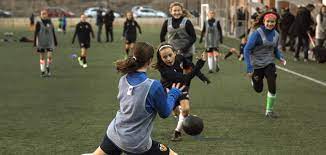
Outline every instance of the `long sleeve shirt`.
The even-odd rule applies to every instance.
[[[171,113],[174,107],[175,103],[177,99],[182,93],[179,89],[173,88],[167,93],[165,91],[162,85],[158,80],[154,80],[153,84],[151,86],[148,94],[146,98],[146,102],[145,105],[146,111],[150,113],[157,112],[161,118],[167,118]],[[131,73],[127,75],[127,79],[129,84],[133,86],[137,85],[141,83],[147,79],[147,76],[145,72],[134,72],[136,73]]]
[[[138,34],[137,33],[136,29],[137,27],[140,34],[142,33],[141,28],[138,23],[134,20],[128,20],[128,19],[124,22],[123,33],[123,37],[134,37]]]
[[[250,56],[256,46],[259,46],[263,44],[262,38],[261,37],[258,31],[256,29],[250,36],[244,48],[244,56],[245,62],[247,66],[247,72],[249,73],[253,72],[254,69],[252,63],[251,65],[251,60]],[[265,34],[268,41],[272,41],[275,35],[275,29],[271,30],[266,29],[265,26],[261,26],[262,29]],[[274,49],[274,53],[276,58],[280,60],[283,57],[280,51],[276,46]]]
[[[202,68],[205,63],[206,62],[202,60],[198,60],[195,66],[192,62],[190,62],[182,56],[178,54],[174,63],[173,66],[170,66],[164,65],[164,67],[160,68],[159,71],[161,75],[161,81],[163,85],[164,88],[169,88],[171,87],[173,83],[181,83],[187,86],[187,89],[186,87],[187,90],[190,85],[191,79],[199,73],[200,73],[200,69]],[[190,68],[188,67],[192,67],[192,71],[190,73],[184,74],[183,71],[184,68]]]
[[[92,29],[92,26],[87,22],[79,22],[76,26],[74,35],[73,36],[72,43],[74,43],[76,35],[77,37],[78,35],[78,39],[80,43],[89,43],[90,41],[90,36],[91,34],[94,39],[94,33]]]
[[[196,33],[193,25],[190,20],[188,20],[185,25],[186,32],[188,33],[191,38],[190,41],[190,43],[183,49],[180,50],[185,51],[189,49],[196,41]],[[165,20],[163,24],[161,29],[160,36],[160,41],[163,42],[166,40],[165,37],[168,31],[168,20]],[[175,29],[179,28],[180,24],[182,21],[184,17],[182,17],[178,19],[172,18],[172,27]]]

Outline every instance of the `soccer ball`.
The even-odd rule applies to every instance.
[[[74,59],[78,57],[78,55],[74,53],[75,54],[71,54],[70,56],[73,60]]]
[[[186,117],[182,124],[183,129],[186,134],[193,136],[199,135],[203,130],[204,126],[203,121],[202,119],[194,115],[190,115]]]

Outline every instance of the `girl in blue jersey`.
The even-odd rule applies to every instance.
[[[175,152],[162,144],[151,139],[151,133],[153,129],[153,122],[157,114],[163,118],[167,118],[170,114],[175,105],[177,98],[183,94],[182,91],[185,88],[180,86],[180,84],[173,84],[170,90],[166,93],[159,81],[148,78],[146,72],[151,64],[154,52],[154,48],[150,44],[143,42],[136,43],[132,52],[132,55],[124,60],[117,61],[116,66],[117,71],[124,74],[120,79],[119,84],[119,88],[118,99],[120,103],[120,108],[108,127],[102,143],[92,154],[97,155],[113,154],[115,155],[124,153],[128,154],[151,155],[176,155]]]
[[[181,83],[186,86],[185,91],[189,92],[188,91],[191,81],[194,76],[198,76],[202,81],[206,83],[210,83],[210,82],[200,70],[205,63],[206,59],[206,55],[202,53],[202,58],[197,61],[196,66],[192,62],[180,55],[178,55],[176,50],[171,44],[167,43],[161,43],[157,51],[157,62],[153,67],[160,72],[161,76],[161,82],[164,88],[169,88],[169,90],[174,83]],[[189,115],[190,107],[189,95],[186,94],[179,97],[177,104],[181,106],[176,106],[173,113],[179,116],[177,126],[174,132],[173,136],[171,140],[174,141],[180,141],[181,137],[182,123],[185,118]]]
[[[268,86],[268,90],[266,107],[265,116],[269,118],[277,118],[278,116],[273,110],[273,105],[275,104],[276,94],[276,68],[274,62],[275,57],[281,61],[284,66],[286,62],[278,48],[278,41],[279,37],[278,32],[274,29],[276,28],[276,24],[279,18],[278,14],[274,12],[267,12],[262,15],[259,21],[261,26],[256,29],[249,37],[248,41],[244,48],[244,56],[247,67],[247,72],[249,77],[251,77],[253,87],[256,92],[260,93],[263,89],[263,78],[265,77],[267,81]]]

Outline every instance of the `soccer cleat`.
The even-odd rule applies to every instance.
[[[266,112],[265,115],[266,118],[275,119],[279,117],[279,115],[272,111],[268,111],[270,112]]]
[[[243,54],[240,55],[238,60],[241,61],[243,60]]]
[[[218,72],[220,71],[219,65],[217,63],[215,71]]]
[[[213,71],[211,70],[209,70],[208,73],[213,73]]]
[[[79,58],[77,59],[79,63],[80,66],[83,66],[84,65],[82,59],[81,61],[81,57],[77,57]]]
[[[82,66],[83,68],[87,68],[89,66],[87,64],[83,64]]]
[[[47,76],[51,76],[50,68],[48,66],[46,69],[46,74]]]
[[[181,132],[177,131],[174,131],[173,138],[172,136],[171,141],[181,141],[182,139]]]
[[[209,84],[212,82],[206,77],[205,77],[203,82],[208,85]]]
[[[45,72],[41,72],[41,76],[40,74],[41,77],[46,77],[46,73]]]
[[[304,62],[308,62],[308,58],[307,60],[305,57]]]

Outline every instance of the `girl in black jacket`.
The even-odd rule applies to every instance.
[[[137,39],[137,33],[136,29],[138,28],[140,34],[142,33],[139,24],[134,20],[132,12],[127,12],[126,17],[127,17],[125,22],[124,23],[123,33],[123,37],[125,41],[125,50],[127,55],[129,55],[129,50],[133,48],[135,43]]]
[[[171,88],[173,83],[180,83],[186,86],[185,93],[189,91],[190,82],[194,76],[198,76],[201,80],[208,84],[210,81],[202,74],[200,70],[203,66],[205,64],[206,58],[204,54],[202,54],[202,57],[197,61],[196,66],[186,58],[180,55],[177,55],[176,52],[177,52],[171,44],[166,43],[162,43],[159,47],[157,51],[157,62],[154,66],[155,69],[159,70],[161,77],[161,82],[164,88]],[[173,136],[172,141],[177,141],[181,140],[181,136],[182,124],[183,120],[189,115],[190,106],[189,105],[189,94],[184,94],[178,98],[177,105],[174,109],[174,114],[179,116],[178,123]]]

